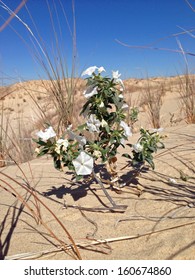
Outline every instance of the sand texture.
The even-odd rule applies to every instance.
[[[161,259],[174,259],[195,260],[195,254],[195,124],[187,124],[184,119],[179,119],[181,115],[178,105],[177,85],[170,79],[173,86],[171,92],[168,86],[164,99],[161,112],[163,131],[167,136],[164,140],[165,149],[159,150],[155,157],[155,171],[147,167],[137,177],[133,177],[133,171],[131,166],[121,170],[128,162],[120,155],[125,152],[123,148],[119,149],[117,169],[125,185],[120,192],[112,190],[108,184],[104,184],[109,194],[117,205],[127,205],[126,209],[123,213],[108,211],[110,204],[99,185],[94,181],[90,183],[75,182],[69,172],[60,172],[55,169],[51,158],[47,156],[40,158],[35,158],[30,161],[18,165],[10,164],[0,167],[0,254],[0,259],[72,259],[76,258],[71,246],[71,241],[52,213],[53,212],[72,237],[77,246],[83,260],[114,259],[130,259],[134,260]],[[31,117],[34,113],[33,106],[28,95],[24,96],[27,101],[23,105],[17,106],[12,94],[4,97],[4,108],[18,108],[22,108],[24,118]],[[128,82],[133,88],[132,99],[136,100],[139,91],[145,81],[132,80]],[[150,129],[152,124],[148,121],[147,112],[142,107],[140,114],[140,119],[136,127],[147,125]],[[135,126],[135,132],[129,141],[133,143],[140,136]],[[27,202],[24,204],[14,196],[16,192]],[[13,128],[16,115],[16,109],[13,110]],[[170,112],[174,114],[174,122],[170,122]],[[63,241],[67,246],[65,252],[62,247]],[[40,98],[40,102],[44,102],[44,95]],[[38,212],[41,218],[37,220]],[[36,195],[39,200],[34,200]],[[38,116],[35,114],[34,119]]]

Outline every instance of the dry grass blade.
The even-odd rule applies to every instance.
[[[161,116],[160,111],[162,106],[163,100],[163,98],[165,94],[165,87],[164,83],[157,84],[154,86],[150,84],[150,80],[148,78],[146,87],[143,90],[143,95],[140,106],[146,105],[147,107],[147,111],[151,125],[155,128],[160,128],[161,124]]]
[[[180,100],[181,110],[183,111],[187,123],[195,123],[195,78],[187,72],[184,76],[185,77],[179,77],[179,81],[180,89],[179,93],[180,95]]]
[[[184,53],[180,50],[174,49],[164,48],[149,46],[141,46],[129,45],[120,41],[121,40],[115,39],[116,42],[126,47],[131,48],[135,48],[154,50],[166,51],[170,52],[179,53]],[[195,54],[194,53],[185,51],[185,53],[186,55],[195,56]]]
[[[110,238],[99,240],[95,240],[91,242],[85,243],[76,243],[77,247],[84,249],[93,245],[106,244],[110,243],[123,241],[127,240],[131,240],[153,235],[159,233],[166,231],[172,230],[186,226],[189,226],[195,224],[195,222],[191,222],[183,224],[161,229],[155,231],[151,231],[140,234],[127,236],[122,236],[118,237]],[[60,249],[42,251],[40,252],[28,253],[20,255],[21,254],[17,255],[19,254],[12,256],[8,256],[5,258],[9,260],[14,259],[31,259],[35,257],[40,257],[46,254],[52,253],[56,253],[61,251],[64,249],[58,248]],[[71,248],[71,247],[72,246],[68,247]]]
[[[3,172],[0,172],[4,177],[13,182],[21,187],[36,199],[54,218],[64,231],[67,236],[71,242],[74,250],[78,259],[81,259],[81,256],[77,247],[71,235],[63,224],[54,213],[38,196],[30,189],[24,185],[18,182],[14,179],[12,178],[8,175]],[[15,194],[18,199],[27,206],[30,211],[33,212],[34,212],[32,208],[28,206],[29,205],[25,202],[23,197],[16,191],[14,187],[10,186],[12,185],[8,183],[4,180],[0,179],[0,180],[10,188],[12,192],[12,194]],[[42,219],[40,221],[40,216],[37,217],[35,212],[33,214],[38,218],[41,223],[49,232],[63,247],[66,250],[67,245],[57,237],[57,236],[48,226]]]

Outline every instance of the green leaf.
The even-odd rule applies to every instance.
[[[126,144],[126,145],[132,148],[133,145],[129,143]]]
[[[153,152],[156,152],[158,150],[153,146],[148,146],[148,149]]]
[[[39,154],[36,156],[39,157],[43,156],[48,153],[49,149],[48,148],[45,148],[41,149]]]
[[[32,138],[33,141],[37,143],[39,142],[39,140],[34,138]]]
[[[147,158],[144,159],[149,163],[149,164],[152,168],[154,171],[155,167],[154,163],[152,159],[147,157]]]
[[[83,106],[82,111],[81,109],[80,115],[82,115],[84,113],[88,106],[91,102],[90,98]]]
[[[165,147],[164,143],[160,142],[157,144],[159,144],[158,147],[160,149],[164,149]]]
[[[47,144],[47,142],[45,142],[39,138],[40,139],[36,142],[41,146],[46,146]]]
[[[84,124],[77,127],[77,129],[81,131],[82,131],[86,128],[86,124]]]
[[[77,175],[76,173],[75,179],[76,177],[76,181],[80,181],[83,177],[82,175]]]
[[[126,158],[131,159],[131,156],[129,154],[125,153],[121,155]]]

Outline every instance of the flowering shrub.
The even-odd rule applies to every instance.
[[[102,72],[106,72],[103,67],[92,66],[83,72],[82,76],[87,75],[87,87],[83,94],[86,100],[81,112],[85,119],[85,123],[73,130],[71,125],[65,128],[64,134],[58,137],[51,126],[44,131],[39,131],[37,135],[39,139],[34,139],[38,145],[36,152],[38,156],[49,154],[53,157],[55,167],[61,171],[66,167],[74,172],[78,180],[85,175],[90,175],[94,173],[94,168],[97,162],[106,163],[111,166],[117,161],[117,151],[120,146],[124,148],[127,146],[131,147],[129,152],[122,155],[130,159],[132,167],[145,164],[145,161],[154,169],[153,154],[159,148],[163,148],[162,138],[157,131],[150,132],[141,128],[140,133],[141,135],[136,144],[128,144],[128,139],[132,134],[131,129],[125,121],[127,113],[128,106],[124,99],[123,93],[124,89],[124,85],[117,70],[112,72],[112,77],[102,76]],[[90,132],[94,136],[91,141],[85,137],[85,131]],[[133,113],[134,121],[137,117],[137,108]],[[114,173],[113,168],[109,169]]]

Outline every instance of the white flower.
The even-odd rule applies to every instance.
[[[80,146],[81,147],[82,147],[87,144],[85,143],[87,142],[85,137],[83,136],[78,136],[76,135],[75,139],[76,139]]]
[[[120,74],[119,74],[118,70],[116,71],[112,71],[112,76],[116,83],[120,84],[124,90],[124,84],[122,80],[118,78],[122,75]]]
[[[63,146],[66,148],[67,148],[69,143],[67,139],[60,139],[62,138],[58,139],[56,143],[58,144],[56,145]]]
[[[176,180],[172,178],[168,178],[169,183],[176,184],[177,184],[177,181]]]
[[[72,161],[75,168],[76,174],[79,175],[87,175],[91,174],[93,167],[94,161],[93,163],[93,158],[87,154],[83,151],[82,150],[78,157],[74,160]]]
[[[99,128],[101,124],[101,122],[95,117],[97,116],[93,114],[92,113],[88,119],[87,123],[86,123],[88,128],[90,132],[99,132]]]
[[[129,107],[127,103],[125,103],[122,105],[122,109],[127,109]]]
[[[99,73],[106,72],[104,68],[104,66],[103,68],[102,66],[98,68],[98,71]]]
[[[66,151],[67,148],[69,143],[67,139],[60,139],[62,138],[58,139],[58,141],[56,141],[57,147],[59,147],[59,150],[62,146],[64,151]]]
[[[56,136],[56,134],[51,126],[46,129],[45,130],[45,131],[40,130],[40,131],[35,134],[44,141],[46,141],[51,138]]]
[[[118,73],[120,72],[118,70],[116,71],[112,71],[112,75],[113,79],[117,79],[116,80],[122,75]]]
[[[123,94],[119,94],[119,98],[123,99],[124,98]]]
[[[121,120],[120,125],[124,130],[124,135],[127,137],[132,136],[131,128],[123,121],[122,122]]]
[[[97,66],[92,66],[88,68],[80,75],[82,76],[86,75],[91,76],[93,72],[94,73],[96,70],[97,69],[99,68]]]
[[[133,145],[133,150],[137,153],[138,153],[142,152],[143,148],[143,146],[139,143],[137,143]]]
[[[158,132],[156,133],[161,132],[165,129],[163,128],[159,128],[157,129],[152,129],[153,132]]]
[[[80,144],[78,145],[82,148],[86,143],[86,138],[83,136],[79,136],[76,134],[71,130],[72,126],[71,124],[67,129],[67,131],[68,135],[71,140],[75,140]]]
[[[98,92],[97,91],[97,87],[89,86],[91,87],[86,88],[88,89],[83,92],[85,93],[83,93],[86,98],[90,98],[92,96],[97,94]]]

